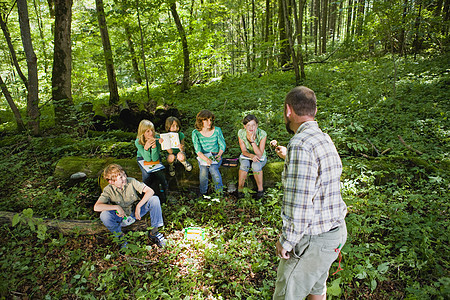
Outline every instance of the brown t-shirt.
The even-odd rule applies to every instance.
[[[102,193],[98,199],[99,203],[118,205],[122,207],[124,211],[127,216],[131,215],[133,207],[133,203],[136,201],[140,201],[138,194],[141,194],[146,185],[131,177],[127,177],[127,182],[122,190],[115,186],[110,184],[105,187]]]

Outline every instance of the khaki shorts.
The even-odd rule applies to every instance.
[[[309,294],[316,295],[324,295],[326,292],[326,283],[329,269],[338,256],[339,252],[334,250],[337,248],[342,249],[347,239],[347,231],[345,221],[342,225],[327,232],[317,235],[305,235],[290,253],[290,259],[281,259],[277,272],[277,279],[273,299],[295,299],[297,300],[306,298]]]

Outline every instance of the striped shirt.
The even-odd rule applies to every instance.
[[[194,148],[196,153],[202,152],[203,153],[216,153],[220,150],[225,151],[226,145],[224,137],[220,128],[218,127],[214,127],[214,132],[210,137],[206,137],[201,134],[197,129],[193,130],[192,135],[192,139]]]
[[[348,209],[341,196],[340,189],[340,178],[342,171],[342,164],[338,153],[330,137],[320,129],[316,121],[310,121],[302,124],[290,141],[287,147],[287,153],[282,177],[284,192],[281,214],[283,222],[282,234],[279,241],[285,250],[291,251],[304,235],[318,235],[342,224]]]

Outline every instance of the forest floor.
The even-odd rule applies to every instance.
[[[50,230],[40,218],[58,219],[99,220],[92,208],[100,193],[96,177],[76,184],[54,177],[55,167],[59,159],[69,156],[131,158],[136,156],[130,133],[108,131],[100,134],[89,132],[89,124],[81,122],[72,134],[57,134],[49,127],[40,138],[4,131],[0,144],[0,210],[18,213],[13,220],[13,226],[3,224],[0,229],[0,299],[271,299],[279,260],[275,255],[275,244],[281,229],[280,207],[282,200],[282,188],[280,183],[267,187],[263,200],[253,200],[250,187],[246,189],[246,197],[239,199],[230,195],[199,198],[191,191],[173,192],[172,199],[162,206],[165,222],[163,232],[168,240],[167,246],[161,250],[148,239],[149,226],[145,226],[127,233],[128,248],[122,253],[118,243],[108,233],[85,235],[79,232],[64,234]],[[415,63],[407,59],[397,61],[398,72],[394,96],[391,58],[376,58],[365,61],[338,61],[307,66],[308,79],[303,83],[317,92],[319,111],[317,119],[321,128],[330,135],[335,143],[343,163],[342,194],[348,208],[347,222],[348,240],[342,250],[341,271],[329,277],[327,293],[330,299],[448,299],[450,295],[449,201],[450,163],[449,157],[450,55],[422,58]],[[275,138],[285,145],[291,136],[285,131],[282,108],[285,94],[294,86],[292,73],[284,72],[260,77],[251,74],[195,87],[187,93],[168,93],[166,88],[152,91],[153,98],[181,111],[183,131],[189,138],[196,113],[205,106],[215,112],[217,125],[222,128],[228,146],[225,157],[239,156],[236,134],[244,114],[253,113],[260,118],[260,127],[267,131],[270,140]],[[185,241],[184,228],[201,227],[205,232],[205,241]],[[194,158],[192,146],[188,140],[188,157]],[[332,274],[339,267],[337,260],[330,269]],[[270,161],[280,161],[273,153],[269,152]],[[130,91],[129,99],[140,99]]]

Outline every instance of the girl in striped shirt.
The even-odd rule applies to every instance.
[[[227,147],[221,129],[215,126],[214,125],[215,116],[210,110],[202,110],[197,114],[196,119],[195,128],[192,133],[192,138],[193,144],[199,165],[199,176],[200,184],[199,189],[201,195],[206,195],[208,188],[208,174],[211,174],[212,179],[215,186],[215,191],[221,193],[223,189],[222,179],[219,169],[222,162],[222,155]]]

